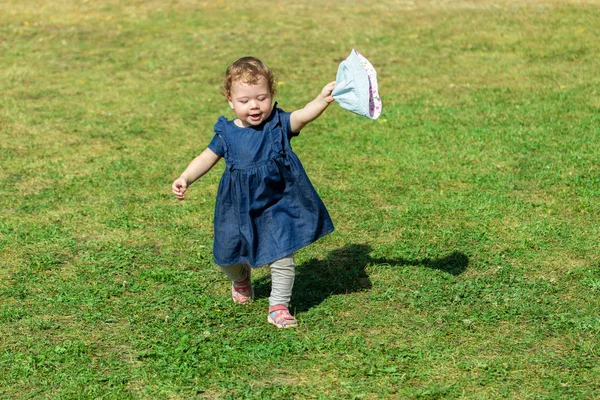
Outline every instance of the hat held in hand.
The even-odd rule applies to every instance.
[[[373,119],[377,119],[380,115],[382,110],[382,102],[379,96],[376,72],[371,63],[363,56],[354,49],[348,57],[348,58],[341,62],[337,71],[336,82],[332,95],[341,107],[356,114]]]

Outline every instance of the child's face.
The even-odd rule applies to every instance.
[[[240,81],[234,81],[231,86],[230,95],[228,99],[229,104],[240,121],[243,127],[254,126],[258,126],[268,118],[272,109],[272,95],[266,79],[261,77],[257,84],[250,84]]]

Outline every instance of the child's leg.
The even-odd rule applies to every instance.
[[[292,254],[277,261],[276,261],[270,265],[272,286],[271,295],[269,298],[269,306],[282,305],[288,307],[290,302],[294,283],[295,274],[294,255]]]
[[[271,295],[269,298],[269,308],[268,321],[279,328],[291,328],[298,325],[297,321],[290,313],[288,308],[291,298],[295,275],[295,271],[294,258],[292,254],[277,261],[270,265],[272,285]]]
[[[251,268],[245,264],[239,264],[225,267],[220,266],[221,271],[232,281],[232,298],[235,303],[242,304],[247,304],[251,303],[254,295],[251,279]]]
[[[248,279],[248,272],[249,272],[244,264],[236,264],[236,265],[224,267],[225,266],[218,266],[221,270],[228,278],[234,282],[242,282]]]

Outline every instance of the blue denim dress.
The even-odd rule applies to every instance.
[[[290,114],[278,108],[276,103],[268,120],[257,127],[240,128],[224,117],[220,117],[215,125],[215,135],[208,147],[216,154],[225,158],[226,166],[219,185],[214,217],[214,242],[213,251],[215,262],[223,267],[245,262],[253,268],[274,262],[310,244],[334,230],[333,224],[324,204],[311,183],[300,161],[291,148],[290,140],[293,135],[290,125]]]

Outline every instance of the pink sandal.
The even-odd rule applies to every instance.
[[[286,306],[282,305],[276,305],[269,308],[268,322],[275,325],[278,328],[290,328],[298,326],[297,320],[290,314],[289,310]]]
[[[232,298],[234,302],[238,304],[245,305],[249,304],[253,301],[254,293],[252,284],[251,279],[251,269],[248,265],[244,265],[247,271],[247,276],[246,280],[238,282],[232,282]]]

